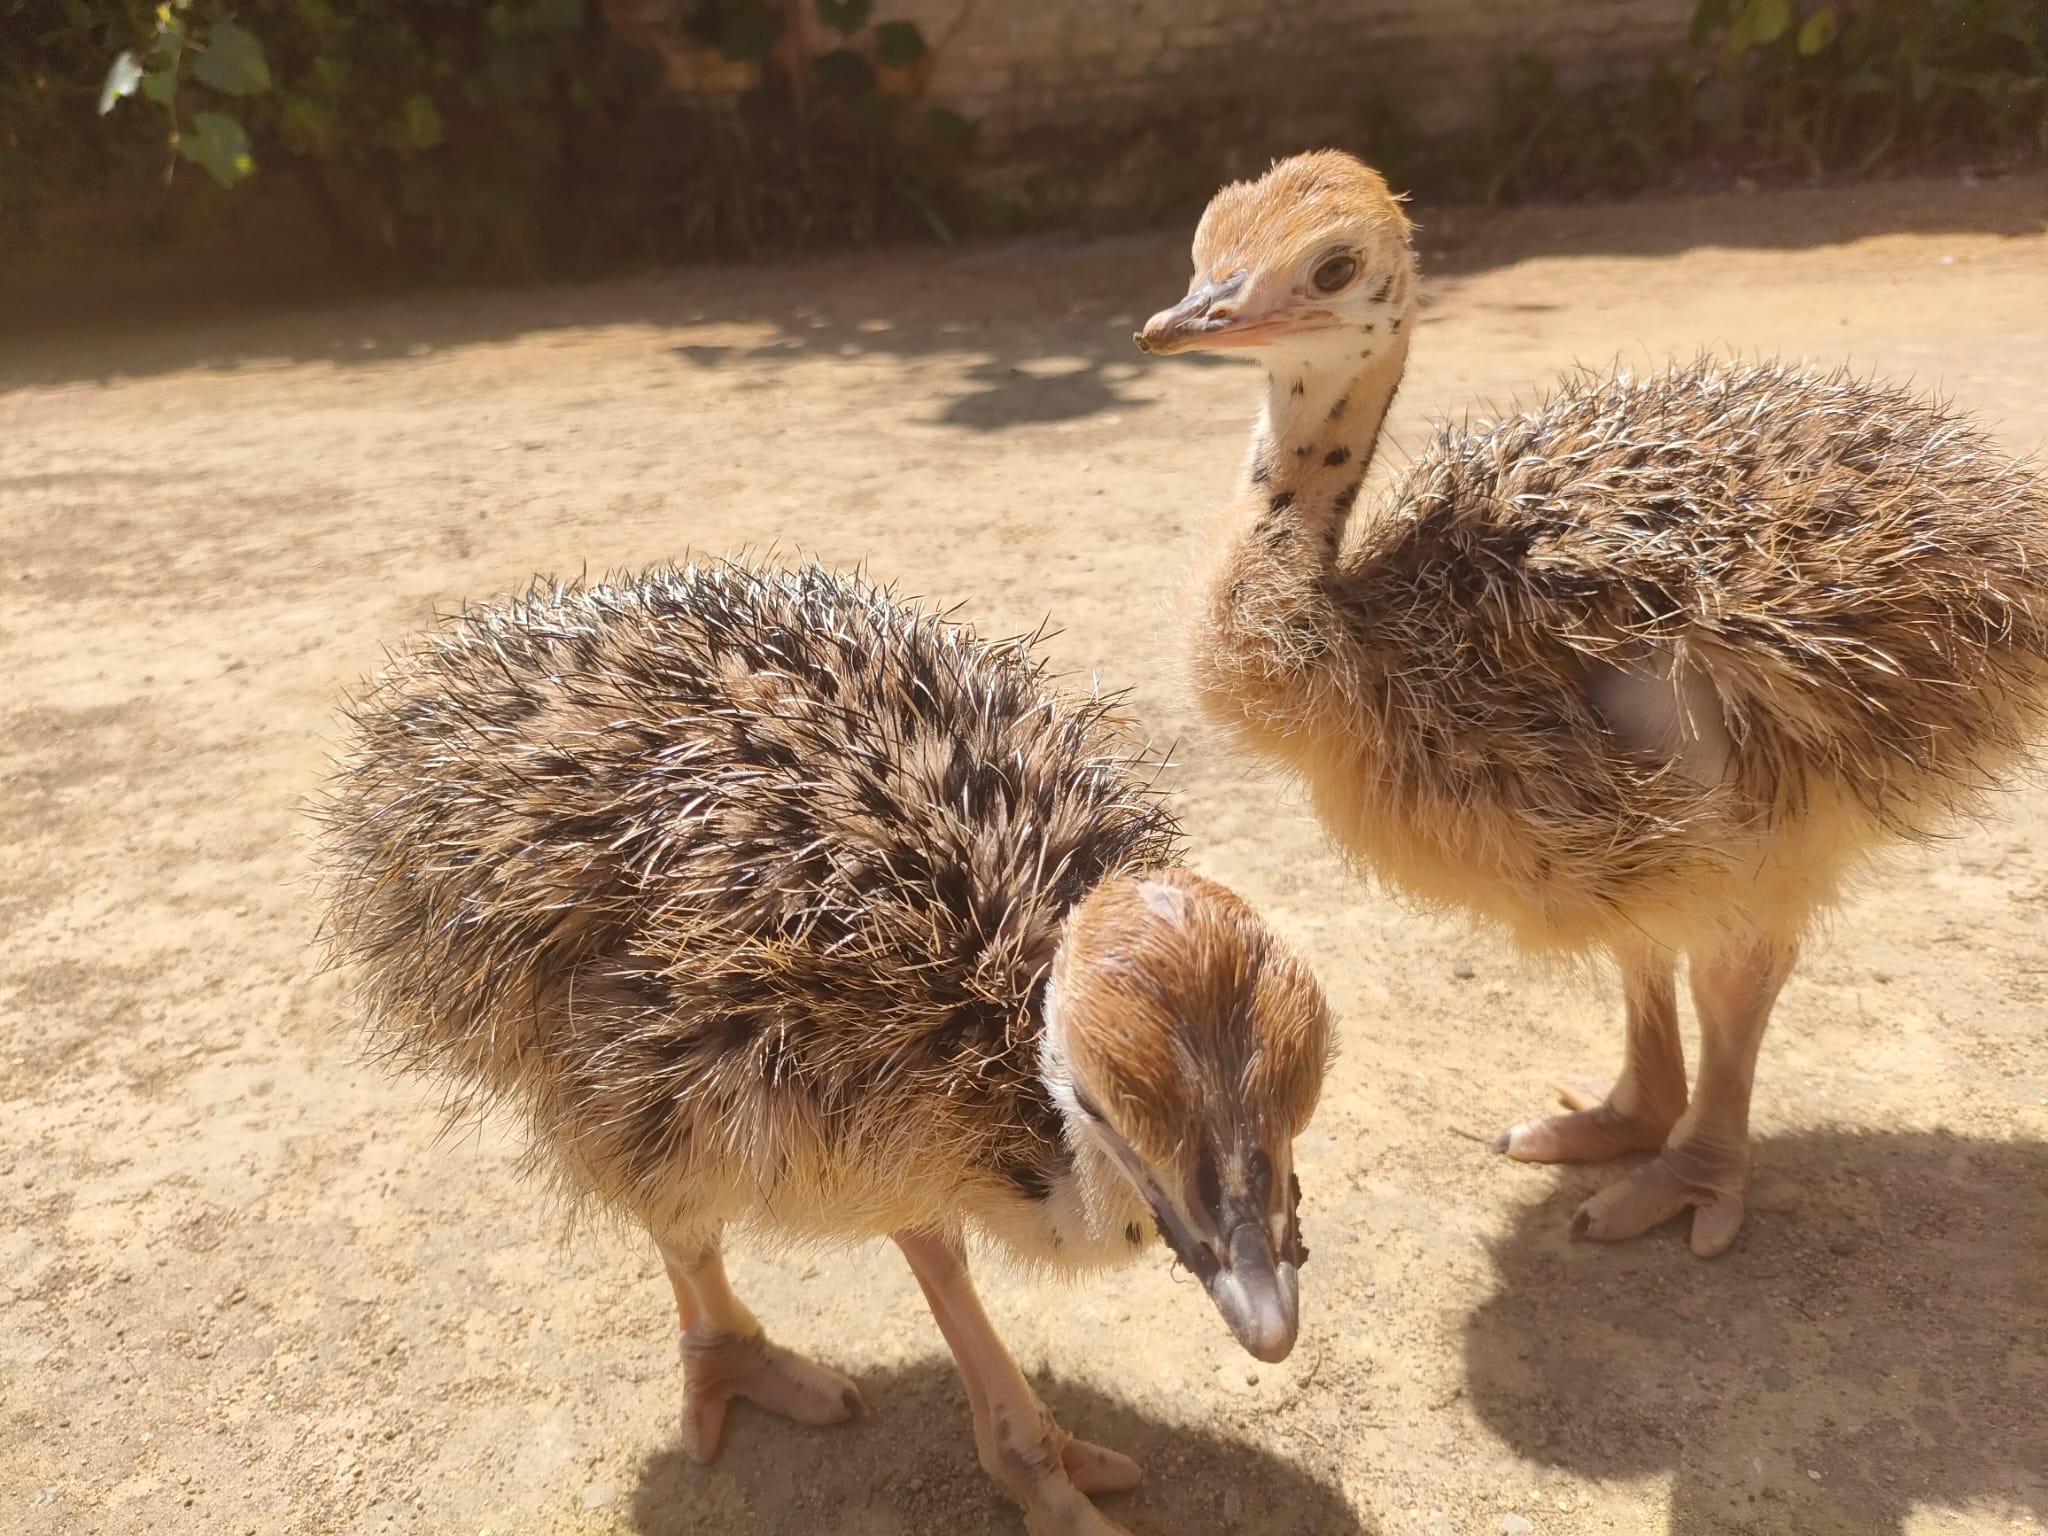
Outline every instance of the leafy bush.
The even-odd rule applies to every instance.
[[[662,90],[662,59],[615,36],[598,5],[574,0],[244,0],[230,12],[225,0],[0,0],[8,41],[0,67],[0,122],[25,124],[28,154],[0,156],[0,212],[22,236],[70,204],[123,208],[130,238],[170,240],[224,220],[254,219],[265,206],[315,209],[357,259],[400,271],[533,276],[683,256],[742,253],[948,231],[958,205],[956,168],[970,134],[957,117],[925,110],[915,94],[924,41],[908,23],[867,28],[867,0],[811,0],[832,46],[815,58],[783,45],[784,10],[772,0],[683,0],[684,28],[713,62],[724,60],[743,89],[697,98]],[[163,189],[165,167],[191,161],[212,183],[177,176]],[[88,131],[95,91],[109,110],[101,136]],[[219,192],[262,168],[231,200]]]
[[[1502,72],[1489,126],[1466,159],[1462,175],[1473,195],[1492,201],[1529,195],[1566,196],[1639,191],[1661,180],[1693,153],[1698,141],[1693,118],[1693,76],[1660,60],[1646,82],[1621,86],[1607,84],[1575,92],[1565,91],[1547,59],[1525,55]]]
[[[100,95],[99,110],[102,117],[137,92],[164,109],[168,117],[167,142],[176,155],[203,166],[220,186],[232,186],[255,169],[247,132],[237,118],[220,110],[193,109],[189,116],[180,110],[179,87],[189,79],[226,98],[241,98],[271,90],[271,79],[262,46],[253,34],[228,19],[202,29],[186,24],[187,0],[174,0],[157,8],[150,40],[140,54],[124,49],[110,65]]]
[[[1793,0],[1700,0],[1691,28],[1694,50],[1711,50],[1717,90],[1701,94],[1697,113],[1717,143],[1750,146],[1772,162],[1817,172],[1834,167],[1867,168],[1890,155],[1936,155],[1958,150],[1987,155],[2048,152],[2048,7],[2037,0],[1869,0],[1854,10],[1832,3],[1794,5]]]
[[[2038,0],[1864,0],[1854,7],[1830,0],[1697,0],[1684,65],[1659,64],[1644,81],[1565,90],[1546,61],[1525,57],[1502,75],[1492,125],[1474,161],[1477,189],[1489,197],[1635,191],[1701,162],[1765,171],[1868,170],[1879,163],[1964,155],[2013,158],[2048,153],[2048,5]]]
[[[1015,151],[1042,170],[1006,196],[970,196],[962,178],[971,127],[920,99],[930,52],[913,24],[874,21],[867,0],[0,0],[0,245],[42,238],[50,249],[225,248],[272,250],[279,238],[346,252],[356,269],[532,277],[677,258],[842,245],[1157,212],[1201,197],[1224,172],[1242,173],[1242,120],[1257,104],[1206,102],[1138,133],[1094,134],[1050,125]],[[2048,2],[2035,0],[1697,0],[1686,56],[1636,79],[1568,89],[1546,61],[1527,57],[1502,74],[1489,127],[1452,144],[1419,143],[1383,102],[1359,116],[1357,142],[1403,182],[1489,198],[1638,191],[1696,168],[1813,174],[1924,158],[2048,154]]]

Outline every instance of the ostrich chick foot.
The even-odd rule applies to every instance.
[[[1575,1078],[1559,1085],[1557,1094],[1569,1113],[1517,1125],[1502,1133],[1494,1144],[1495,1150],[1519,1161],[1544,1163],[1604,1161],[1629,1152],[1662,1148],[1686,1106],[1682,1097],[1675,1106],[1658,1104],[1647,1095],[1618,1083],[1612,1090],[1591,1078]]]
[[[991,1403],[990,1422],[976,1422],[976,1439],[982,1465],[1023,1507],[1029,1536],[1128,1536],[1124,1529],[1097,1510],[1086,1495],[1134,1488],[1143,1476],[1140,1465],[1120,1452],[1069,1436],[1034,1399],[1000,1408]]]
[[[729,1403],[742,1396],[771,1412],[806,1425],[828,1425],[867,1413],[857,1386],[849,1378],[768,1341],[763,1334],[745,1336],[689,1330],[684,1337],[685,1395],[682,1434],[685,1451],[699,1464],[708,1464],[719,1453]]]
[[[1745,1147],[1726,1148],[1676,1135],[1651,1160],[1606,1186],[1584,1203],[1572,1217],[1571,1236],[1614,1242],[1639,1236],[1690,1209],[1694,1211],[1689,1242],[1695,1255],[1707,1259],[1731,1246],[1743,1223],[1748,1169]]]

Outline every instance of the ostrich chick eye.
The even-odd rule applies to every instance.
[[[1350,284],[1356,275],[1358,263],[1354,256],[1347,254],[1339,254],[1324,261],[1314,272],[1312,280],[1316,288],[1325,293],[1334,293]]]

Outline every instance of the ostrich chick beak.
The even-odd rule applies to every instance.
[[[1299,1326],[1298,1272],[1295,1263],[1277,1256],[1266,1212],[1233,1212],[1223,1261],[1205,1281],[1212,1301],[1238,1341],[1255,1358],[1270,1363],[1284,1360],[1293,1348]]]
[[[1245,289],[1248,274],[1241,269],[1226,277],[1194,287],[1179,304],[1155,314],[1133,338],[1141,351],[1163,355],[1202,347],[1240,344],[1234,338],[1243,331],[1241,316],[1233,303]]]

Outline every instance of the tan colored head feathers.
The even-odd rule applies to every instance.
[[[1377,245],[1407,245],[1411,224],[1381,174],[1343,150],[1321,150],[1278,161],[1258,180],[1227,184],[1212,197],[1197,228],[1192,248],[1198,277],[1217,277],[1237,268],[1260,269],[1303,263],[1333,237],[1365,240]]]
[[[1255,181],[1227,185],[1211,198],[1193,244],[1194,274],[1186,299],[1154,316],[1136,338],[1140,348],[1159,353],[1229,347],[1277,352],[1318,351],[1335,331],[1345,338],[1404,314],[1414,286],[1409,221],[1380,174],[1345,152],[1324,150],[1285,159]]]

